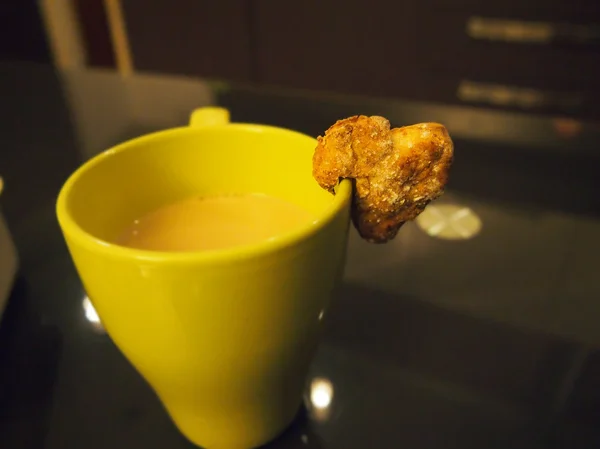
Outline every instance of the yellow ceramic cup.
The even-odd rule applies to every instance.
[[[108,334],[156,392],[180,431],[195,443],[206,448],[246,449],[265,443],[284,430],[293,419],[301,403],[305,377],[318,340],[320,323],[343,265],[348,229],[351,186],[346,180],[339,185],[335,196],[321,190],[310,175],[315,139],[293,131],[268,126],[229,123],[227,110],[216,108],[194,110],[189,127],[171,129],[137,138],[108,150],[84,164],[68,180],[58,196],[57,215],[80,278]],[[311,211],[318,220],[270,241],[215,251],[184,253],[153,252],[126,248],[110,243],[132,220],[164,204],[193,195],[210,195],[232,193],[263,193],[289,200]]]

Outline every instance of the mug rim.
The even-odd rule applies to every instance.
[[[347,179],[341,180],[337,186],[332,201],[316,219],[293,230],[281,234],[270,240],[227,248],[196,251],[157,251],[136,249],[116,244],[97,237],[85,230],[78,224],[67,206],[67,201],[74,184],[92,168],[115,155],[154,138],[186,133],[201,133],[205,130],[229,130],[235,128],[248,132],[264,132],[284,134],[293,137],[301,137],[313,140],[316,146],[317,140],[313,137],[293,130],[267,125],[237,122],[207,127],[197,127],[183,126],[150,133],[128,140],[101,152],[81,164],[68,178],[61,188],[56,203],[56,213],[63,234],[75,242],[88,250],[99,251],[110,256],[150,262],[178,262],[211,261],[243,259],[277,251],[310,237],[326,226],[343,210],[349,205],[352,192],[352,182]]]

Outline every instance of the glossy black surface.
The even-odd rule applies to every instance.
[[[446,122],[456,142],[456,162],[448,192],[438,203],[468,208],[481,219],[481,231],[471,239],[450,241],[431,237],[415,223],[408,223],[390,245],[370,246],[351,233],[345,280],[330,310],[326,334],[313,363],[306,396],[306,407],[292,427],[268,448],[559,448],[600,448],[600,433],[596,429],[600,381],[594,382],[600,341],[600,282],[596,277],[600,263],[600,227],[598,130],[594,125],[566,122],[557,119],[421,104],[307,96],[295,93],[253,91],[249,89],[215,89],[197,80],[144,75],[122,78],[111,72],[54,73],[50,68],[33,65],[0,65],[0,173],[6,185],[0,202],[20,252],[20,272],[0,327],[0,447],[9,449],[181,448],[193,447],[175,429],[154,394],[101,329],[87,319],[82,304],[84,294],[55,220],[54,202],[61,184],[82,161],[120,141],[151,131],[184,124],[191,109],[214,102],[230,107],[233,120],[275,124],[317,135],[337,119],[356,113],[387,115],[396,126],[424,120]]]

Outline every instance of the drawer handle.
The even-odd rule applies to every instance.
[[[462,101],[468,103],[482,103],[495,106],[508,107],[517,107],[523,109],[532,109],[553,106],[568,110],[575,110],[581,107],[583,103],[583,95],[576,93],[566,94],[540,90],[536,89],[519,87],[497,84],[476,82],[468,80],[462,80],[459,85],[457,91],[457,97]]]
[[[565,42],[575,44],[600,44],[600,26],[594,25],[580,25],[561,23],[513,20],[472,16],[467,19],[466,26],[466,33],[471,39],[517,43],[547,44],[553,42]]]

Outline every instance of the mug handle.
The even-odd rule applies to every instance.
[[[230,124],[230,115],[228,109],[217,107],[203,107],[201,108],[197,108],[191,112],[189,126],[195,128],[199,127],[216,126]]]

